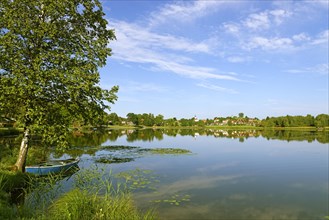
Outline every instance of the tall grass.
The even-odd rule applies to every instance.
[[[90,220],[95,219],[103,219],[124,220],[129,219],[133,220],[148,219],[154,219],[154,215],[151,210],[145,213],[147,214],[141,214],[135,207],[129,194],[125,193],[114,196],[105,195],[91,194],[86,190],[74,189],[57,200],[53,204],[49,210],[49,215],[45,215],[46,219],[61,219],[65,220],[82,219]]]
[[[46,215],[43,215],[42,218],[47,219],[59,219],[68,220],[93,219],[98,220],[102,219],[129,220],[155,219],[155,214],[152,210],[142,213],[135,207],[128,188],[124,185],[119,184],[115,186],[112,184],[111,177],[111,173],[107,175],[104,175],[104,171],[100,171],[96,169],[83,170],[75,176],[74,187],[70,192],[66,193],[51,204]]]
[[[58,181],[58,176],[49,176],[46,178],[28,178],[28,187],[24,190],[25,200],[23,204],[10,204],[8,194],[4,190],[8,185],[8,178],[0,174],[0,219],[16,219],[57,220],[59,219],[64,220],[100,220],[104,219],[127,220],[149,220],[156,219],[155,212],[151,209],[145,212],[141,212],[135,206],[128,188],[125,184],[121,184],[113,185],[111,179],[111,174],[104,175],[104,172],[94,169],[80,171],[75,177],[73,188],[68,192],[64,192]]]

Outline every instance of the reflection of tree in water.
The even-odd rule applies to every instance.
[[[269,140],[302,141],[306,141],[310,142],[317,141],[321,143],[329,143],[329,132],[324,130],[320,131],[290,130],[267,129],[261,130],[234,130],[212,129],[145,129],[125,130],[115,129],[113,130],[101,130],[91,131],[84,133],[72,133],[69,138],[69,142],[70,144],[65,151],[54,151],[52,146],[46,146],[41,143],[37,137],[32,137],[32,143],[27,162],[29,164],[37,163],[48,158],[51,151],[55,158],[62,157],[64,153],[72,157],[80,156],[84,154],[95,155],[96,152],[101,149],[102,144],[108,141],[114,142],[120,137],[125,136],[128,142],[133,142],[137,140],[147,141],[162,140],[165,135],[173,137],[179,136],[190,136],[194,137],[196,133],[202,136],[213,136],[219,138],[234,138],[243,143],[248,138],[261,136]],[[21,141],[22,135],[6,137],[0,137],[0,145],[1,149],[0,154],[0,163],[11,164],[15,162],[18,151],[19,142]]]
[[[70,146],[75,147],[92,146],[96,146],[100,145],[108,140],[110,137],[109,133],[107,131],[101,130],[103,131],[94,131],[83,133],[79,133],[78,135],[74,135],[73,133],[69,136],[69,140]]]
[[[278,140],[295,141],[305,141],[312,142],[317,140],[318,142],[323,143],[329,143],[329,132],[327,131],[311,131],[291,130],[273,130],[267,129],[269,130],[264,130],[262,131],[262,135],[263,137],[268,139],[269,140],[273,139]]]
[[[137,140],[148,141],[153,141],[154,139],[161,140],[163,139],[163,135],[165,130],[163,129],[144,129],[140,130],[135,130],[132,132],[127,134],[127,140],[128,142],[132,142]]]

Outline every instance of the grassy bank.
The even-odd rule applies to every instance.
[[[136,208],[130,194],[129,190],[123,186],[113,186],[110,180],[110,175],[105,178],[97,172],[84,171],[75,176],[75,185],[71,191],[64,193],[60,190],[60,185],[56,184],[61,178],[54,176],[50,176],[46,178],[38,178],[37,180],[33,177],[20,173],[16,173],[4,170],[0,170],[0,219],[36,219],[40,220],[47,219],[55,220],[62,219],[78,220],[83,219],[112,219],[151,220],[156,218],[155,213],[151,210],[142,212]],[[13,199],[14,189],[19,189],[24,198],[21,197],[21,201]]]

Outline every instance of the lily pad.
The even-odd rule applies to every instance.
[[[110,145],[108,146],[104,146],[101,148],[108,150],[114,151],[123,150],[131,150],[139,148],[139,147],[132,146],[116,145]]]
[[[132,158],[124,158],[113,157],[109,158],[100,158],[95,161],[98,163],[104,163],[108,164],[117,163],[124,163],[134,161],[134,159]]]
[[[173,155],[182,154],[188,154],[193,153],[189,150],[177,148],[153,148],[155,149],[150,149],[150,152],[153,154],[175,154]]]

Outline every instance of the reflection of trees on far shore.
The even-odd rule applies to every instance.
[[[139,140],[144,141],[163,140],[164,135],[173,137],[180,136],[190,136],[194,137],[199,136],[213,136],[219,138],[230,138],[237,139],[241,142],[249,138],[257,138],[261,136],[267,139],[291,141],[306,141],[310,142],[317,141],[321,143],[329,143],[329,131],[316,131],[294,130],[277,130],[273,129],[255,130],[250,129],[240,130],[207,129],[137,129],[135,130],[111,130],[107,133],[108,137],[108,140],[114,141],[118,138],[122,136],[126,136],[127,141],[131,142]]]
[[[74,157],[80,156],[84,154],[93,155],[102,148],[102,145],[109,141],[113,142],[121,137],[126,138],[127,142],[142,141],[150,142],[156,140],[162,140],[166,136],[174,137],[179,136],[190,136],[196,138],[199,136],[212,136],[216,138],[226,138],[235,139],[240,142],[244,142],[249,138],[255,138],[262,137],[268,140],[297,141],[305,141],[312,142],[317,141],[320,143],[329,143],[329,131],[316,131],[294,130],[278,130],[274,129],[254,130],[234,130],[212,129],[130,129],[122,130],[118,129],[108,130],[104,129],[82,133],[72,132],[69,138],[70,145],[63,151],[55,151],[53,146],[44,146],[37,138],[32,143],[27,163],[32,164],[42,160],[46,160],[51,151],[53,157],[58,158],[67,155]],[[13,162],[16,157],[18,151],[17,144],[21,139],[21,135],[17,136],[5,137],[0,137],[0,145],[1,149],[0,156],[0,162]]]

